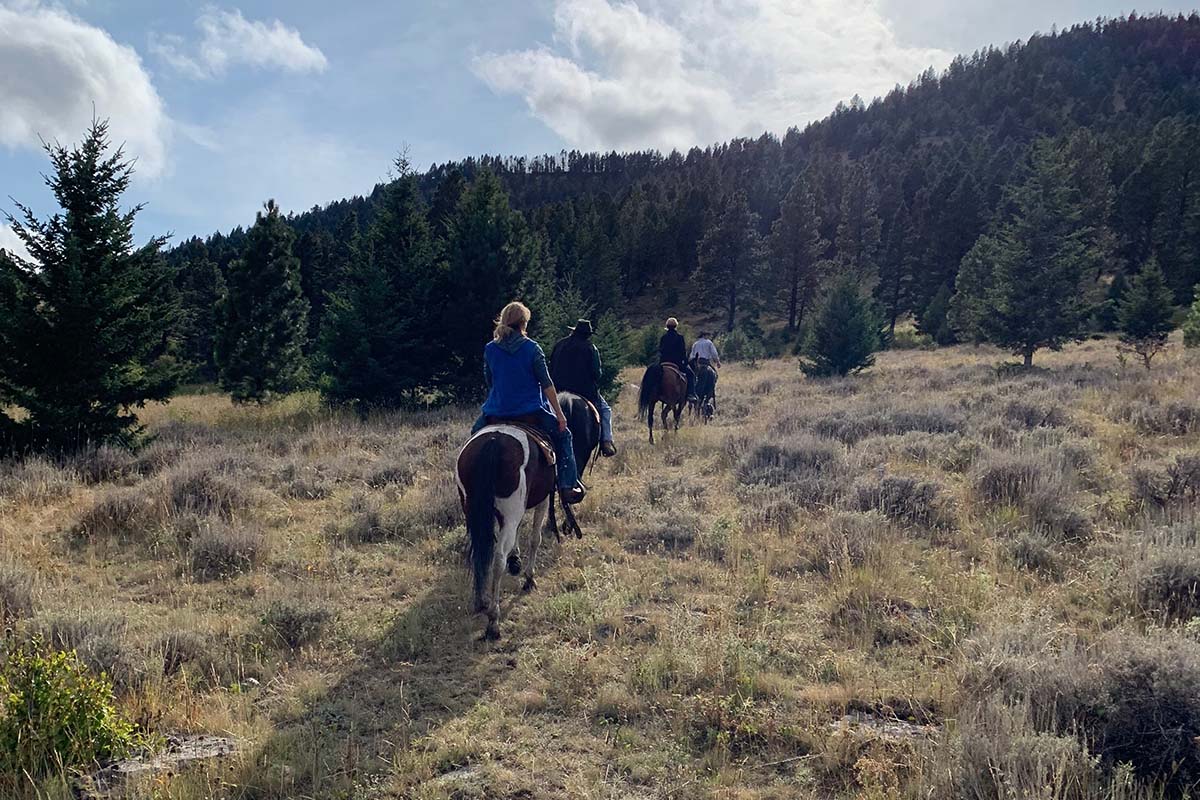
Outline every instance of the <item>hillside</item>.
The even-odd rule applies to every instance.
[[[864,276],[888,322],[910,315],[920,319],[937,295],[953,293],[962,256],[1009,212],[1011,191],[1029,174],[1032,143],[1049,136],[1063,154],[1076,197],[1104,248],[1104,266],[1084,290],[1101,294],[1156,256],[1180,305],[1189,302],[1200,277],[1200,178],[1193,152],[1200,116],[1200,15],[1186,17],[1136,16],[1076,25],[1066,30],[958,58],[941,76],[930,72],[868,104],[856,99],[806,128],[677,153],[566,153],[529,159],[489,156],[434,166],[415,178],[438,254],[419,283],[438,284],[442,264],[450,263],[450,278],[413,301],[422,309],[417,323],[432,330],[457,329],[469,309],[470,342],[485,341],[492,307],[552,282],[552,295],[573,287],[590,313],[638,325],[659,320],[665,312],[756,329],[802,328],[805,314],[821,297],[822,278],[847,270]],[[329,297],[361,277],[370,248],[403,249],[403,233],[376,230],[380,215],[398,182],[290,218],[309,315],[310,349],[315,350]],[[194,323],[184,329],[185,350],[199,365],[195,380],[213,380],[211,314],[230,264],[243,253],[244,229],[180,244],[169,256]],[[512,222],[508,248],[521,257],[487,280],[496,294],[462,307],[445,299],[474,294],[480,281],[471,262],[453,266],[454,231],[463,229],[463,196],[486,175],[494,175],[520,219]],[[743,203],[757,259],[743,276],[731,276],[701,258],[703,238]],[[821,238],[811,279],[797,285],[788,267],[787,233],[810,219]],[[409,268],[391,267],[400,297],[415,283]],[[799,214],[780,220],[781,204],[791,191],[803,200]]]
[[[808,381],[787,361],[724,370],[717,420],[648,446],[628,389],[616,408],[621,455],[596,467],[581,515],[585,537],[544,546],[537,591],[524,597],[506,581],[502,642],[478,642],[482,622],[469,615],[462,521],[449,469],[473,410],[354,417],[326,412],[305,396],[255,410],[212,396],[182,397],[147,412],[155,443],[137,456],[109,449],[75,462],[4,462],[0,476],[0,588],[18,632],[40,631],[114,677],[120,707],[152,732],[233,734],[241,753],[208,771],[146,785],[134,797],[209,798],[718,797],[722,798],[1107,796],[1116,763],[1129,763],[1123,798],[1156,779],[1175,791],[1200,779],[1200,647],[1195,638],[1200,440],[1199,373],[1193,352],[1175,348],[1155,372],[1117,369],[1109,342],[1091,342],[1046,358],[1047,370],[998,371],[998,352],[973,348],[885,354],[873,374],[845,380]]]

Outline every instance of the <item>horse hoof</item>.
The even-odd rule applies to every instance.
[[[514,553],[515,554],[510,554],[507,560],[507,570],[510,575],[514,576],[519,575],[522,569],[522,562],[520,556]]]
[[[522,588],[522,591],[527,593],[532,591],[536,589],[537,585],[535,579],[531,576],[527,577]]]
[[[498,628],[491,625],[489,625],[485,630],[481,637],[481,641],[496,641],[500,639],[500,633]]]

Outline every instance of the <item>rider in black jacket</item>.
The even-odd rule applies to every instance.
[[[593,332],[590,320],[580,319],[569,335],[558,341],[553,348],[550,360],[550,375],[556,387],[561,391],[568,391],[587,399],[597,406],[601,419],[600,453],[607,457],[615,456],[616,450],[613,440],[611,408],[598,390],[602,375],[602,365],[599,351],[590,341]]]
[[[682,370],[687,378],[688,386],[687,392],[689,400],[694,399],[695,383],[695,375],[688,363],[688,352],[684,338],[677,330],[678,322],[676,318],[672,317],[666,320],[666,331],[660,340],[659,353],[660,363],[668,363],[676,365]]]

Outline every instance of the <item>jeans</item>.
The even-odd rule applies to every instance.
[[[602,396],[598,394],[597,397],[598,401],[596,405],[600,415],[601,433],[601,442],[613,442],[612,417],[612,410],[610,406]]]
[[[578,470],[573,447],[573,439],[570,430],[559,431],[557,419],[553,413],[547,411],[537,412],[537,427],[548,436],[553,445],[557,461],[557,484],[559,489],[571,489],[578,483]],[[481,414],[472,427],[471,434],[473,435],[487,425],[486,416]]]

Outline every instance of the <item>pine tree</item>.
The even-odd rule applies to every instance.
[[[1043,140],[1032,148],[1030,173],[1024,182],[1010,190],[1009,203],[1014,213],[992,233],[983,235],[964,259],[956,297],[956,325],[971,338],[984,339],[1023,357],[1025,366],[1031,366],[1034,353],[1041,348],[1059,349],[1066,342],[1083,338],[1093,307],[1092,290],[1108,256],[1102,245],[1106,236],[1090,222],[1062,148]]]
[[[231,394],[235,402],[262,402],[300,387],[305,374],[304,347],[307,331],[307,304],[301,290],[298,259],[292,253],[294,235],[274,201],[269,199],[248,233],[245,252],[229,266],[226,292],[218,310],[219,328],[216,344],[216,358],[221,386]]]
[[[175,285],[180,296],[182,311],[179,322],[180,354],[188,371],[187,380],[209,383],[216,381],[217,375],[214,352],[214,334],[217,328],[217,306],[224,292],[224,280],[215,262],[210,258],[208,249],[200,239],[194,237],[176,250],[181,259],[175,275]]]
[[[856,373],[873,365],[875,356],[881,345],[881,325],[869,299],[863,295],[859,282],[853,276],[845,275],[835,281],[814,319],[804,344],[801,367],[807,375],[819,377],[840,376]]]
[[[12,257],[0,258],[0,398],[25,410],[26,418],[18,424],[1,412],[0,448],[22,442],[63,451],[108,442],[132,445],[138,431],[136,410],[149,401],[167,400],[182,374],[172,335],[179,318],[178,298],[160,251],[165,240],[157,236],[141,247],[133,246],[133,227],[140,205],[123,212],[118,206],[133,173],[120,148],[110,153],[106,122],[95,120],[81,143],[73,148],[46,145],[53,171],[45,180],[62,210],[43,222],[29,208],[18,204],[22,219],[7,218],[32,258],[32,263]]]
[[[629,329],[615,313],[607,313],[600,316],[596,322],[592,339],[601,356],[602,374],[599,390],[610,399],[614,399],[621,389],[620,373],[629,364]]]
[[[865,169],[856,165],[851,169],[845,184],[841,201],[840,216],[835,242],[838,260],[843,269],[855,275],[865,284],[873,285],[878,273],[878,261],[882,229],[882,225],[878,212],[876,191]]]
[[[355,258],[342,290],[333,294],[327,321],[321,332],[322,393],[333,402],[352,403],[362,409],[415,404],[420,395],[437,387],[447,357],[438,327],[428,325],[423,313],[443,290],[444,268],[436,259],[435,243],[415,176],[402,156],[394,164],[400,176],[386,188],[364,246],[353,236],[349,247]]]
[[[951,294],[949,286],[943,285],[934,296],[919,317],[917,327],[919,332],[930,337],[939,345],[945,346],[953,344],[957,341],[949,318]]]
[[[889,222],[886,243],[879,265],[879,282],[875,291],[885,310],[888,327],[888,340],[894,337],[896,324],[899,317],[911,307],[912,286],[918,265],[917,236],[907,206],[902,203]]]
[[[698,251],[700,266],[699,281],[710,301],[725,305],[727,332],[734,329],[739,304],[752,299],[760,286],[762,255],[761,241],[757,232],[758,218],[749,208],[745,192],[739,191],[727,200],[724,208],[701,240]]]
[[[1188,348],[1200,347],[1200,283],[1195,287],[1193,302],[1182,326],[1184,345]]]
[[[825,261],[822,256],[829,243],[820,237],[815,201],[803,173],[794,182],[781,206],[779,218],[773,223],[769,244],[772,263],[783,286],[784,303],[787,314],[787,330],[794,332],[803,322],[805,314],[819,289],[824,276]]]
[[[443,300],[440,330],[449,348],[446,389],[455,397],[466,400],[482,392],[482,352],[491,335],[492,322],[504,304],[513,299],[523,275],[537,264],[540,254],[537,240],[530,232],[522,215],[510,206],[508,196],[497,177],[485,169],[464,192],[450,226],[447,254],[450,286],[454,286],[454,296]]]
[[[1151,258],[1132,280],[1120,303],[1118,310],[1118,322],[1121,333],[1120,340],[1123,347],[1135,353],[1141,358],[1146,369],[1150,369],[1152,359],[1167,346],[1168,337],[1173,327],[1173,295],[1155,258]]]

